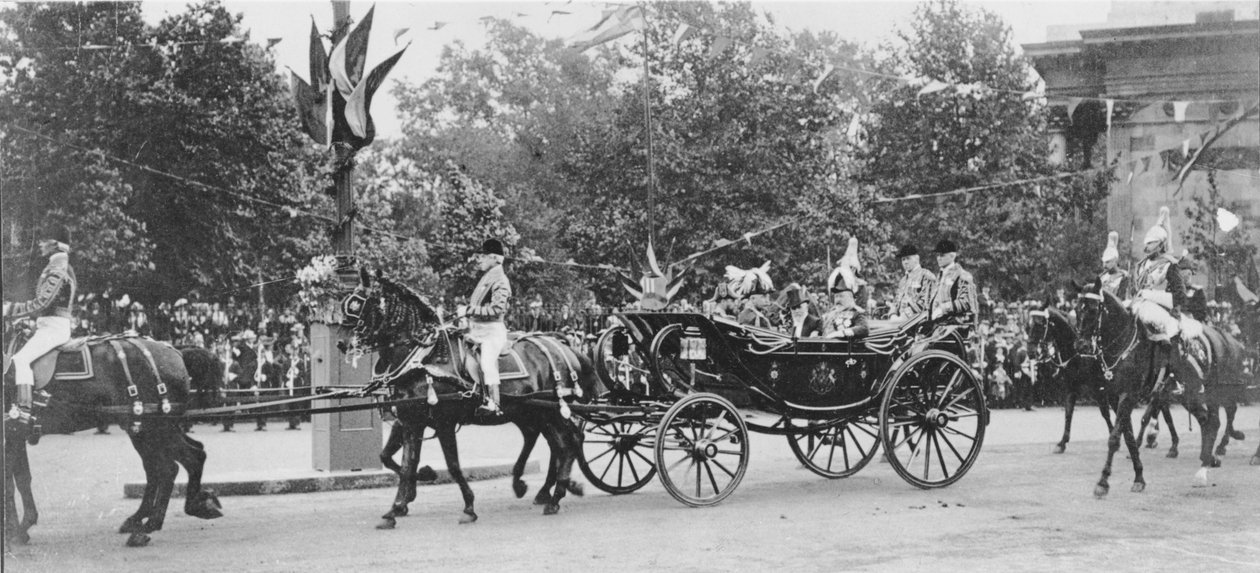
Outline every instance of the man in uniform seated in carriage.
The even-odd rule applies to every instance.
[[[908,244],[901,247],[897,254],[905,274],[901,277],[892,306],[891,313],[893,319],[905,320],[927,310],[929,301],[934,291],[936,283],[936,277],[929,271],[920,266],[920,261],[918,249],[915,245]]]
[[[17,394],[14,407],[29,414],[33,402],[34,384],[33,362],[48,352],[71,340],[73,308],[77,286],[77,279],[68,257],[70,246],[69,232],[61,225],[52,225],[41,233],[38,243],[42,255],[49,257],[47,264],[40,274],[35,290],[35,298],[29,301],[15,303],[7,301],[3,302],[2,314],[5,322],[26,317],[35,318],[35,329],[23,347],[12,356]],[[22,416],[22,421],[29,421],[28,417]]]
[[[934,250],[941,273],[939,281],[928,305],[930,312],[929,318],[937,324],[950,324],[969,326],[975,326],[978,307],[976,286],[972,275],[957,262],[958,246],[950,239],[941,239]]]
[[[823,317],[823,337],[853,340],[864,338],[869,332],[868,320],[866,314],[861,307],[857,306],[853,288],[845,280],[829,284],[829,290],[833,293],[835,304],[831,310]]]
[[[784,330],[793,338],[811,338],[820,336],[822,329],[822,320],[810,313],[810,301],[802,286],[793,284],[786,289],[783,305],[790,315],[783,326]]]
[[[768,296],[774,289],[773,283],[768,275],[769,261],[760,267],[745,270],[732,266],[726,266],[726,275],[728,291],[731,297],[743,300],[742,308],[737,317],[740,324],[765,328],[773,328],[775,321],[770,318],[778,313],[767,312]]]

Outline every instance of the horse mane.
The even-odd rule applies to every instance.
[[[424,297],[409,287],[380,276],[378,280],[381,287],[381,294],[383,298],[382,319],[376,330],[405,335],[411,338],[418,338],[424,336],[430,328],[440,322],[437,312]]]
[[[1121,300],[1113,293],[1100,288],[1099,292],[1103,297],[1105,306],[1108,312],[1117,316],[1123,316],[1127,315],[1127,310]]]

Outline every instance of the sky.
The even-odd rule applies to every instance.
[[[518,1],[409,2],[382,0],[377,2],[367,65],[372,66],[395,51],[394,32],[409,28],[398,40],[412,43],[391,74],[386,87],[374,98],[372,112],[380,138],[396,137],[401,132],[395,101],[387,90],[391,82],[420,83],[436,70],[442,47],[459,38],[472,48],[485,42],[484,29],[478,19],[485,16],[513,19],[543,37],[568,39],[595,24],[607,3],[576,0],[548,2]],[[873,45],[891,37],[896,28],[907,24],[917,3],[909,0],[858,1],[757,1],[753,6],[772,15],[777,26],[786,30],[832,31],[842,38]],[[312,16],[321,31],[332,27],[331,1],[258,1],[224,0],[224,4],[230,11],[243,14],[243,27],[250,31],[251,41],[262,44],[271,38],[281,39],[272,49],[280,69],[291,68],[304,77],[308,74],[307,41]],[[1108,0],[1068,1],[1037,1],[991,0],[964,2],[995,12],[1011,25],[1015,41],[1020,44],[1046,42],[1047,26],[1104,22],[1112,3]],[[186,1],[151,1],[141,4],[146,18],[155,23],[166,15],[185,11]],[[357,22],[373,4],[367,0],[350,2],[350,12]]]

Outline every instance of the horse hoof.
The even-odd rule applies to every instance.
[[[418,469],[416,473],[416,479],[421,482],[431,482],[436,481],[438,477],[436,471],[429,466],[425,466]]]
[[[512,484],[513,491],[516,497],[519,499],[524,497],[528,490],[527,484],[521,480],[514,480]]]
[[[1140,493],[1144,492],[1145,487],[1145,483],[1141,482],[1134,482],[1131,488],[1131,493]]]
[[[1245,441],[1245,434],[1240,431],[1235,430],[1227,433],[1231,439],[1238,441]]]
[[[546,490],[541,490],[535,497],[533,503],[535,505],[546,505],[551,504],[552,498]]]
[[[568,484],[566,489],[572,494],[579,497],[584,497],[584,488],[582,484],[571,480]]]
[[[405,505],[400,506],[395,506],[392,511],[394,517],[406,517],[409,513],[409,507]]]
[[[1210,466],[1210,467],[1214,468],[1218,468],[1221,467],[1222,463],[1220,459],[1214,456],[1211,461]]]
[[[390,530],[395,529],[396,525],[396,520],[389,518],[385,518],[380,521],[375,527],[375,529],[380,530]]]
[[[128,547],[143,547],[148,545],[151,539],[149,535],[139,532],[131,534],[125,545]]]
[[[1094,490],[1094,496],[1099,499],[1103,498],[1107,496],[1109,492],[1109,486],[1104,484],[1097,484]]]
[[[1207,487],[1208,481],[1208,470],[1206,467],[1202,467],[1195,474],[1193,482],[1193,487]]]
[[[1170,449],[1166,455],[1167,458],[1177,458],[1179,454],[1178,450],[1174,448],[1175,449]]]
[[[554,515],[558,513],[560,509],[559,504],[547,504],[544,509],[543,515]]]
[[[1063,454],[1066,449],[1065,445],[1061,444],[1057,444],[1052,451],[1053,454]]]
[[[1146,448],[1149,449],[1153,449],[1157,448],[1158,444],[1157,440],[1152,439],[1148,439],[1146,444]]]
[[[1227,455],[1227,448],[1222,445],[1217,447],[1215,451],[1215,456],[1223,457]]]
[[[1260,466],[1260,455],[1256,455],[1251,458],[1251,459],[1249,463],[1251,466]]]
[[[461,516],[459,520],[459,525],[470,524],[476,522],[478,518],[476,514],[470,511],[466,511]]]

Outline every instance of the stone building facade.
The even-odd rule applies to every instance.
[[[1223,203],[1241,204],[1240,215],[1253,230],[1260,221],[1260,114],[1247,114],[1260,103],[1260,2],[1113,2],[1107,22],[1085,27],[1051,27],[1046,42],[1022,46],[1045,83],[1045,92],[1051,109],[1052,155],[1060,161],[1082,161],[1087,168],[1091,151],[1105,150],[1105,157],[1119,161],[1107,206],[1108,226],[1121,234],[1121,251],[1140,258],[1142,235],[1155,221],[1161,205],[1172,210],[1174,236],[1179,238],[1189,224],[1185,210],[1194,206],[1194,197],[1208,195],[1208,173],[1213,170]],[[1184,178],[1178,178],[1181,168],[1198,154]],[[1260,231],[1244,239],[1260,243]],[[1174,251],[1179,254],[1183,247],[1174,239]],[[1217,138],[1218,130],[1233,125]]]

